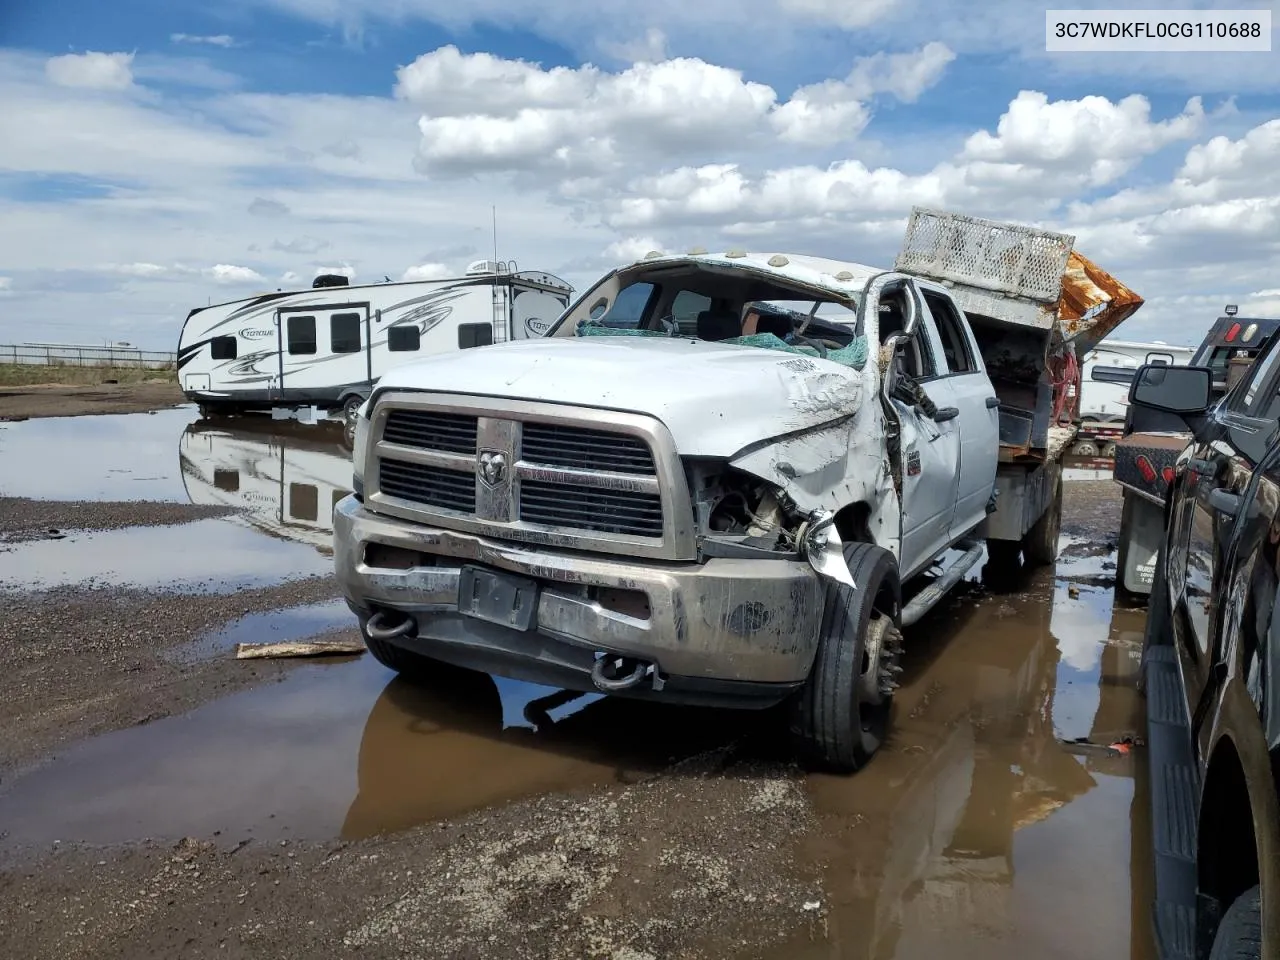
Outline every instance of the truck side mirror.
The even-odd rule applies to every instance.
[[[1182,416],[1197,416],[1205,413],[1212,403],[1212,371],[1209,367],[1170,366],[1162,364],[1146,364],[1139,369],[1133,379],[1129,399],[1132,405]]]

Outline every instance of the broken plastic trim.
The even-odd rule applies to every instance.
[[[812,513],[797,535],[804,558],[819,575],[831,581],[856,589],[856,585],[845,561],[842,540],[835,526],[835,514],[829,510],[821,509]]]

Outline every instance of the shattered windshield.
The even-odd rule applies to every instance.
[[[688,338],[816,356],[860,369],[866,358],[866,339],[856,333],[856,300],[820,299],[746,273],[731,275],[688,269],[659,283],[652,279],[637,280],[624,284],[611,299],[604,295],[582,316],[571,318],[575,336],[626,336]]]

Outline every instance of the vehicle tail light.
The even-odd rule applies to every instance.
[[[1158,475],[1150,461],[1145,455],[1139,455],[1136,461],[1138,468],[1146,482],[1152,485],[1157,479]]]
[[[1231,325],[1224,339],[1228,342],[1233,342],[1240,331],[1241,327],[1238,322]]]
[[[1175,477],[1175,472],[1173,467],[1167,466],[1163,468],[1162,476],[1165,481],[1166,485],[1170,486],[1174,483]]]

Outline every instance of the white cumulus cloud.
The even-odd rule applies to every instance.
[[[243,266],[226,264],[217,264],[204,271],[205,275],[216,283],[228,285],[266,282],[265,278],[255,270]]]
[[[400,280],[407,282],[414,281],[427,281],[443,279],[456,276],[457,272],[450,269],[447,265],[440,263],[426,263],[409,267],[404,272]]]
[[[195,35],[183,33],[172,33],[169,40],[173,43],[202,44],[228,48],[235,45],[235,38],[227,34],[209,35]]]
[[[68,54],[49,58],[45,64],[46,77],[55,84],[65,87],[107,90],[126,90],[133,84],[132,64],[134,53],[117,53],[87,52],[83,54]]]

